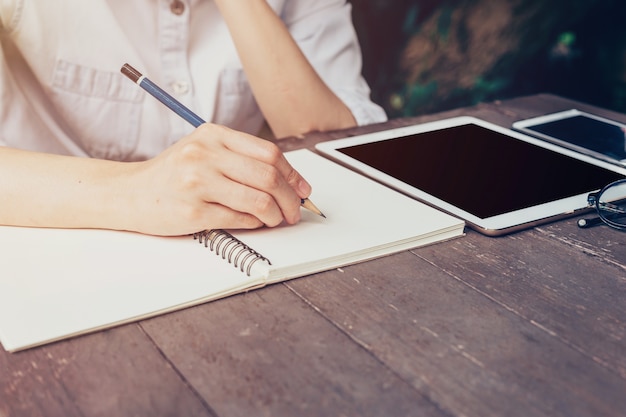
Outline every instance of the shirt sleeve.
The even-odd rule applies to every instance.
[[[362,74],[362,58],[361,51],[351,17],[351,5],[344,0],[287,0],[281,17],[304,54],[322,79],[328,86],[344,103],[351,111],[358,125],[363,125],[386,121],[387,117],[383,109],[370,100],[370,89]]]

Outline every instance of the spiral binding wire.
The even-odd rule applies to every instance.
[[[212,229],[199,232],[193,234],[194,239],[202,243],[213,252],[238,268],[243,272],[250,276],[252,266],[259,261],[263,261],[271,265],[270,261],[252,248],[248,246],[228,232],[223,230]]]

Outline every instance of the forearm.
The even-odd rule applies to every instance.
[[[124,181],[134,164],[29,152],[7,148],[0,148],[0,224],[43,227],[130,229],[131,216],[124,215],[129,203],[129,193],[128,184]]]
[[[350,111],[328,87],[318,75],[300,50],[283,23],[270,7],[265,0],[244,1],[232,0],[218,0],[217,3],[228,26],[230,31],[255,97],[268,123],[277,137],[302,134],[314,130],[327,130],[355,126],[355,121]]]

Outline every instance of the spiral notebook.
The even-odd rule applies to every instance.
[[[170,238],[103,230],[82,230],[0,227],[0,251],[3,259],[0,265],[0,341],[7,351],[16,351],[184,308],[278,282],[366,260],[458,236],[463,233],[464,222],[392,190],[307,150],[288,152],[287,157],[314,187],[312,199],[326,215],[327,220],[305,210],[300,224],[247,231],[207,231],[196,235]]]

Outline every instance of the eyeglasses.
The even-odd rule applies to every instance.
[[[626,231],[626,179],[622,179],[609,184],[599,191],[589,194],[587,199],[589,207],[593,207],[597,210],[598,217],[589,219],[578,219],[578,226],[582,228],[592,227],[596,225],[604,223],[618,230]]]

